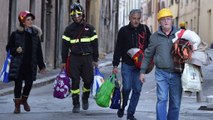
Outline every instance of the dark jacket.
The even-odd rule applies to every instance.
[[[93,58],[93,61],[97,62],[98,60],[99,55],[98,52],[98,37],[96,33],[95,29],[92,25],[84,23],[85,24],[81,24],[73,23],[66,27],[66,28],[62,37],[63,41],[62,42],[62,63],[66,63],[66,61],[68,54],[69,49],[71,50],[71,54],[77,55],[92,54]]]
[[[24,28],[20,26],[16,31],[12,32],[12,33],[9,40],[7,45],[6,48],[7,52],[9,49],[12,56],[9,73],[9,79],[10,81],[18,79],[21,72],[26,72],[26,74],[30,74],[32,79],[32,80],[36,80],[37,68],[37,66],[41,69],[45,68],[45,63],[44,65],[43,57],[40,40],[41,33],[41,29],[35,26],[34,26],[27,30],[30,30],[28,31],[24,29]],[[16,50],[19,46],[22,47],[23,51],[22,53],[18,53]]]
[[[148,46],[149,42],[149,38],[151,34],[151,33],[147,25],[141,24],[136,28],[133,28],[130,24],[121,28],[118,33],[117,41],[113,57],[113,66],[118,66],[120,61],[120,58],[122,58],[122,62],[127,64],[130,65],[134,65],[134,63],[130,56],[127,53],[128,50],[132,48],[141,48],[140,45],[141,43],[142,47],[142,51],[144,51]]]

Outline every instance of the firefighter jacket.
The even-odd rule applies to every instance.
[[[121,58],[123,63],[130,65],[134,65],[134,61],[132,59],[127,53],[128,50],[132,48],[140,48],[143,52],[148,46],[149,42],[149,38],[151,34],[151,33],[147,25],[141,24],[136,28],[134,28],[129,24],[121,28],[118,33],[116,46],[115,49],[113,57],[113,66],[118,66]]]
[[[68,53],[70,49],[70,54],[77,55],[91,55],[91,53],[93,57],[93,61],[97,62],[98,60],[98,36],[97,36],[95,28],[92,25],[84,23],[85,24],[81,24],[73,23],[66,27],[66,28],[62,37],[63,41],[62,42],[62,63],[66,63],[66,61],[68,54]]]

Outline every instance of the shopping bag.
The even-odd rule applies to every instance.
[[[113,109],[121,109],[123,101],[123,99],[121,91],[121,86],[119,81],[117,80],[116,79],[115,84],[116,86],[114,90],[112,95],[110,108]]]
[[[94,74],[94,78],[93,83],[91,89],[92,87],[92,95],[94,98],[98,90],[104,82],[104,77],[100,72],[98,68],[99,67],[95,67]]]
[[[53,96],[56,98],[62,99],[67,97],[68,95],[69,97],[71,86],[71,81],[70,79],[67,75],[65,70],[62,70],[57,76],[55,80],[53,86],[54,84],[53,88],[54,88]]]
[[[115,79],[115,75],[113,73],[101,86],[98,90],[98,91],[95,97],[95,100],[98,106],[99,105],[101,107],[109,107],[112,93],[113,93],[115,86],[115,82],[114,84]]]
[[[182,85],[183,91],[197,92],[201,91],[202,87],[201,89],[201,83],[202,79],[201,74],[197,66],[193,65],[194,64],[185,63],[183,73],[181,78],[182,82]]]
[[[8,83],[9,81],[9,72],[11,60],[10,50],[7,52],[7,56],[4,62],[3,66],[1,70],[0,77],[0,81],[5,82],[3,83]]]

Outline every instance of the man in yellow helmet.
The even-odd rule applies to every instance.
[[[175,34],[178,30],[173,26],[173,15],[172,13],[169,9],[165,8],[159,11],[158,16],[159,27],[158,31],[151,35],[150,39],[150,43],[148,47],[145,51],[145,57],[142,64],[140,73],[140,79],[144,84],[145,80],[145,72],[148,67],[150,61],[154,58],[154,62],[156,67],[155,76],[157,88],[156,93],[157,91],[157,98],[156,111],[157,117],[156,115],[157,120],[178,120],[179,118],[179,113],[181,102],[182,91],[181,82],[181,73],[176,73],[174,70],[174,62],[172,58],[171,51],[173,44],[172,40],[175,36]],[[169,101],[169,105],[167,108],[167,103]]]
[[[68,57],[70,58],[70,65],[67,66],[70,68],[70,73],[69,73],[72,80],[72,89],[71,89],[73,104],[73,108],[72,112],[75,113],[79,113],[80,111],[80,103],[79,99],[80,95],[80,79],[81,77],[83,81],[82,96],[82,108],[83,110],[87,110],[89,106],[88,100],[90,93],[90,87],[93,81],[94,74],[93,73],[93,65],[98,67],[98,56],[99,58],[98,49],[98,36],[97,36],[95,28],[91,25],[85,22],[84,20],[85,16],[83,7],[78,3],[75,3],[71,5],[70,15],[72,18],[74,22],[67,26],[62,37],[62,66],[63,70],[66,66],[66,62]],[[72,51],[68,54],[68,53],[69,51]]]

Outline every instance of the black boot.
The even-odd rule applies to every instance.
[[[16,114],[20,113],[20,110],[21,98],[17,98],[13,99],[13,100],[15,104],[15,106],[14,113]]]
[[[84,92],[82,96],[82,109],[84,110],[88,110],[89,106],[88,100],[90,93],[91,92]]]
[[[24,106],[24,110],[28,112],[30,111],[30,107],[27,101],[28,97],[26,96],[22,96],[22,99],[21,104]]]
[[[73,108],[72,112],[75,113],[79,113],[80,112],[80,108],[79,95],[77,94],[73,94],[72,96],[73,104]]]

